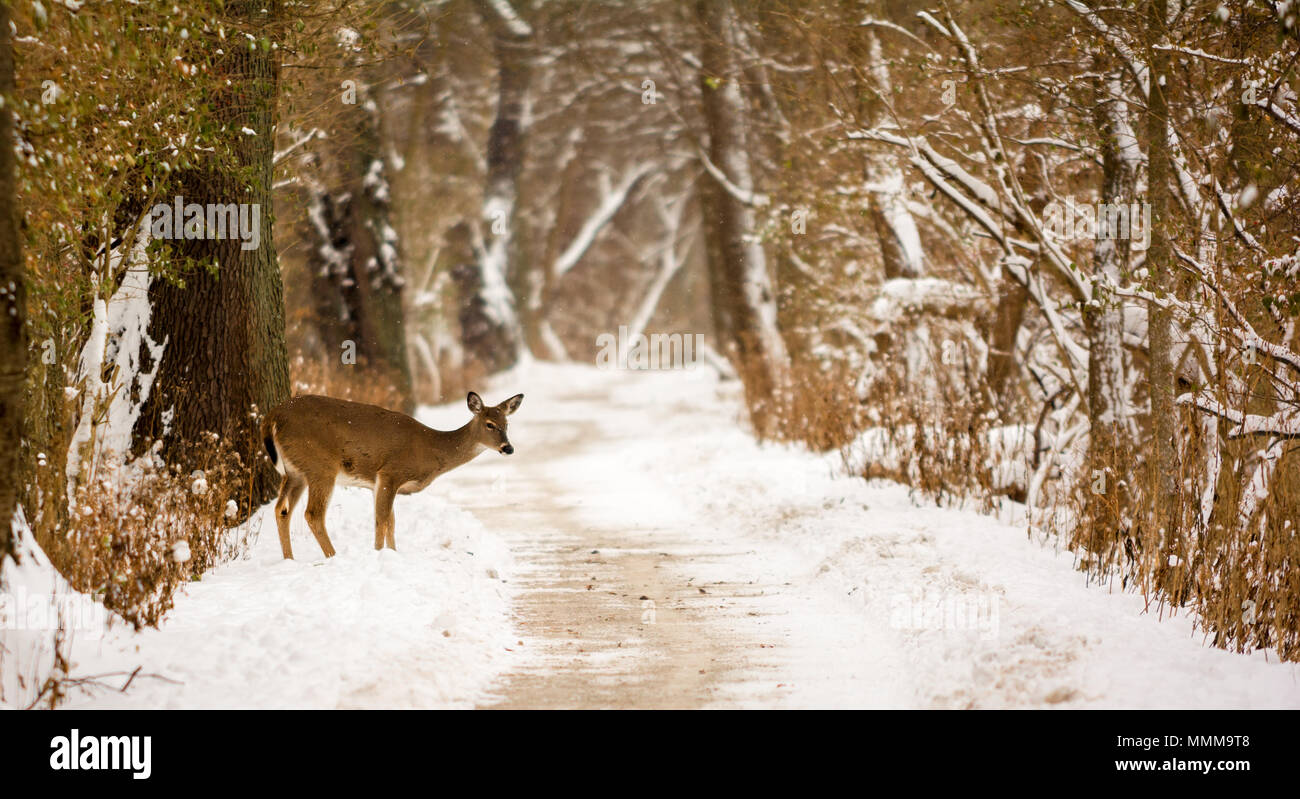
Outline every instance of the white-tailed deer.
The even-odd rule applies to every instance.
[[[407,416],[380,407],[314,395],[298,396],[284,403],[267,416],[260,427],[267,452],[283,479],[275,511],[283,557],[292,559],[289,526],[290,516],[304,489],[308,490],[305,519],[327,558],[335,554],[325,528],[325,512],[336,481],[373,489],[375,501],[375,548],[395,548],[393,505],[396,494],[409,494],[425,489],[436,477],[467,462],[489,448],[508,455],[514,451],[507,437],[507,416],[517,410],[524,396],[516,395],[496,406],[486,406],[477,393],[469,392],[466,403],[473,416],[467,424],[454,431],[436,431]]]

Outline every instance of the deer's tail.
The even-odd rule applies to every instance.
[[[268,417],[262,421],[261,430],[264,446],[273,465],[278,465],[278,456],[274,440],[274,422],[273,417]]]

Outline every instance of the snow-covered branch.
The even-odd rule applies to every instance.
[[[1066,0],[1066,4],[1089,24],[1117,54],[1123,60],[1131,75],[1137,82],[1144,97],[1149,96],[1149,71],[1147,65],[1137,54],[1131,45],[1123,37],[1120,31],[1113,29],[1091,8],[1078,0]]]
[[[613,189],[607,186],[597,207],[588,217],[570,243],[556,259],[551,268],[553,276],[560,277],[577,265],[595,241],[600,232],[613,218],[624,204],[632,191],[641,180],[657,168],[655,162],[644,162],[630,169]]]
[[[283,149],[274,153],[272,161],[273,165],[277,165],[299,148],[317,138],[325,138],[325,133],[317,128],[313,128],[291,143]]]
[[[771,200],[766,194],[744,189],[732,182],[724,172],[714,164],[702,148],[697,148],[699,160],[707,172],[736,200],[746,205],[757,208],[765,207]]]
[[[531,27],[515,10],[509,0],[480,0],[481,4],[494,15],[496,23],[513,36],[520,38],[527,38],[533,36],[533,31]]]
[[[1202,411],[1224,419],[1234,424],[1227,434],[1231,439],[1251,435],[1270,435],[1288,438],[1300,438],[1300,408],[1292,407],[1285,408],[1271,415],[1250,414],[1225,406],[1207,392],[1203,391],[1196,393],[1185,393],[1177,399],[1178,404],[1192,406]]]

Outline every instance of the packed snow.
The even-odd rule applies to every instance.
[[[471,707],[476,703],[510,643],[510,589],[504,580],[512,560],[500,540],[434,490],[396,500],[397,550],[373,550],[373,500],[368,490],[340,486],[334,492],[326,520],[337,555],[327,561],[304,522],[300,503],[291,525],[296,561],[282,560],[271,505],[264,506],[249,522],[257,537],[246,558],[215,568],[184,588],[161,628],[135,633],[120,620],[104,629],[77,630],[70,672],[77,677],[104,677],[98,686],[74,692],[68,708],[264,708]],[[0,631],[7,649],[20,640],[27,654],[19,664],[6,659],[5,674],[18,667],[28,680],[48,657],[48,633]],[[3,576],[7,594],[29,584],[28,596],[50,595],[51,570],[38,555]],[[31,693],[11,684],[4,693],[5,706],[27,706]],[[117,691],[139,667],[126,694]]]

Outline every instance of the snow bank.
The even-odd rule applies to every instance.
[[[8,559],[0,570],[0,709],[24,709],[37,702],[43,683],[55,666],[55,631],[61,624],[67,636],[67,645],[59,644],[61,651],[103,638],[108,629],[108,612],[90,597],[73,590],[53,567],[39,547],[34,544],[30,530],[20,509],[12,524],[17,562]]]
[[[147,630],[99,652],[86,669],[125,669],[137,664],[173,682],[145,680],[127,695],[102,694],[84,703],[91,706],[217,708],[471,707],[492,677],[510,639],[508,569],[512,559],[502,543],[468,515],[438,496],[436,485],[423,494],[398,498],[395,508],[397,552],[373,550],[373,500],[369,490],[340,487],[336,491],[326,516],[337,557],[326,560],[297,510],[292,526],[296,561],[282,560],[270,504],[253,520],[262,530],[248,559],[218,567],[188,588],[159,630]]]
[[[436,482],[422,494],[399,497],[395,504],[397,552],[373,550],[373,499],[369,490],[338,487],[326,514],[337,557],[326,560],[302,518],[303,502],[296,510],[291,527],[296,561],[282,560],[271,504],[264,507],[249,521],[257,539],[244,559],[219,566],[182,590],[160,629],[135,633],[119,623],[94,640],[79,637],[72,651],[72,676],[109,675],[100,687],[77,692],[66,705],[75,708],[227,708],[472,707],[500,668],[507,647],[513,643],[509,618],[512,557],[500,539],[443,497]],[[29,567],[5,572],[6,579],[40,588],[58,577],[36,556]],[[3,641],[28,647],[51,636],[43,630]],[[36,655],[27,655],[15,666],[29,673],[37,668]],[[17,679],[7,656],[4,671],[7,682]],[[115,691],[139,667],[127,693]]]

